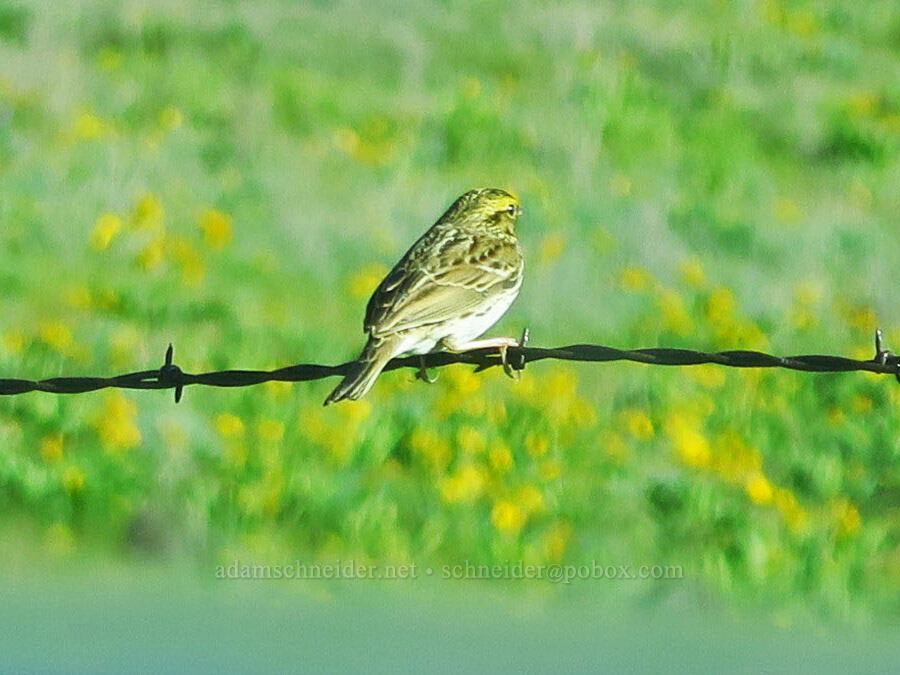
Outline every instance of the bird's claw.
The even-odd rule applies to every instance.
[[[506,375],[512,379],[518,381],[520,377],[519,371],[515,370],[509,362],[507,356],[508,347],[504,345],[499,348],[503,369]]]
[[[437,376],[431,377],[428,373],[424,357],[420,355],[420,364],[419,368],[416,373],[415,377],[420,380],[429,384],[432,384],[437,381]]]
[[[505,373],[511,378],[517,381],[520,379],[521,371],[524,367],[525,363],[524,357],[521,358],[517,366],[510,364],[508,358],[508,346],[505,345],[500,347],[500,353],[502,365]],[[525,347],[530,337],[530,332],[528,328],[525,328],[518,344],[512,346]]]

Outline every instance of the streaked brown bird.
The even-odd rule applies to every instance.
[[[510,306],[520,291],[524,263],[515,229],[516,222],[522,212],[517,198],[500,188],[471,190],[458,198],[431,228],[412,246],[375,290],[367,306],[363,329],[369,336],[367,344],[344,379],[325,400],[325,405],[345,399],[358,399],[367,393],[386,364],[394,357],[427,353],[439,349],[458,352],[481,348],[498,348],[506,367],[506,349],[519,343],[516,339],[504,337],[476,339],[497,322]]]

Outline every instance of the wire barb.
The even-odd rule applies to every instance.
[[[508,362],[511,367],[517,371],[520,371],[524,370],[526,362],[524,350],[530,338],[530,331],[528,327],[524,328],[517,348],[511,348],[507,356]]]
[[[159,384],[165,388],[175,388],[174,399],[176,404],[180,402],[182,397],[184,384],[184,373],[178,366],[173,363],[174,351],[174,346],[170,343],[166,351],[164,365],[160,368],[157,380]]]
[[[875,356],[874,361],[884,366],[894,365],[896,378],[900,383],[900,358],[891,351],[884,349],[883,334],[882,329],[876,329],[875,338]]]
[[[527,346],[529,331],[525,328],[518,345],[507,348],[507,364],[519,372],[528,363],[549,359],[586,362],[629,361],[651,365],[680,366],[711,364],[740,368],[780,368],[806,372],[829,373],[860,371],[894,375],[900,382],[900,356],[885,348],[882,330],[875,333],[875,357],[870,360],[858,360],[834,355],[806,355],[779,357],[759,352],[741,350],[706,352],[683,349],[653,348],[622,350],[602,345],[580,344],[548,349]],[[161,368],[111,377],[62,377],[36,381],[23,379],[0,379],[0,395],[15,395],[38,391],[60,394],[78,394],[108,388],[133,389],[174,389],[176,403],[180,402],[185,387],[193,384],[222,387],[244,387],[271,381],[301,382],[346,375],[353,362],[332,366],[316,364],[299,364],[270,371],[250,370],[232,370],[195,374],[186,373],[174,363],[174,347],[170,344],[166,351],[164,364]],[[476,371],[503,366],[503,361],[496,349],[480,349],[460,353],[442,352],[392,359],[383,370],[438,368],[456,363],[476,365]]]

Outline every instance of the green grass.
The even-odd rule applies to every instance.
[[[0,376],[29,378],[125,372],[158,366],[170,341],[183,369],[257,368],[346,361],[362,347],[361,319],[372,284],[457,195],[475,186],[515,190],[527,211],[520,228],[528,267],[522,294],[496,331],[517,334],[527,325],[537,346],[592,342],[624,347],[668,346],[870,356],[875,325],[900,346],[896,288],[900,160],[900,16],[894,2],[768,2],[477,3],[393,4],[379,14],[363,3],[0,3]],[[168,393],[31,394],[0,401],[0,536],[11,567],[23,572],[44,559],[189,561],[202,577],[220,562],[354,559],[379,563],[532,562],[682,565],[689,583],[642,584],[629,595],[715,600],[738,612],[761,610],[782,624],[814,618],[868,624],[900,615],[900,390],[890,377],[542,363],[530,367],[522,383],[451,367],[429,388],[402,371],[384,375],[363,403],[320,408],[333,382],[227,390],[190,388],[177,408]]]

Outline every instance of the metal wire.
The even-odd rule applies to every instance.
[[[665,348],[622,350],[600,345],[578,344],[555,348],[526,347],[528,333],[526,329],[519,345],[508,349],[507,362],[514,370],[523,370],[526,364],[547,359],[590,362],[629,361],[654,365],[679,366],[710,364],[741,368],[780,368],[807,372],[826,373],[861,371],[894,375],[900,382],[900,357],[884,348],[881,330],[875,332],[875,358],[866,361],[831,355],[804,355],[779,357],[759,352],[739,350],[712,352]],[[185,372],[175,364],[173,346],[169,345],[162,368],[137,372],[111,377],[59,377],[35,381],[22,379],[0,379],[0,395],[15,395],[38,391],[60,394],[77,394],[109,388],[132,389],[174,389],[176,403],[181,400],[184,387],[194,385],[225,387],[243,387],[271,381],[295,382],[317,380],[333,376],[344,376],[353,362],[333,366],[314,364],[300,364],[273,370],[231,370],[194,374]],[[425,368],[437,368],[456,363],[476,364],[478,371],[504,365],[496,349],[480,349],[461,353],[440,352],[394,359],[387,364],[385,371],[408,367],[421,371]]]

